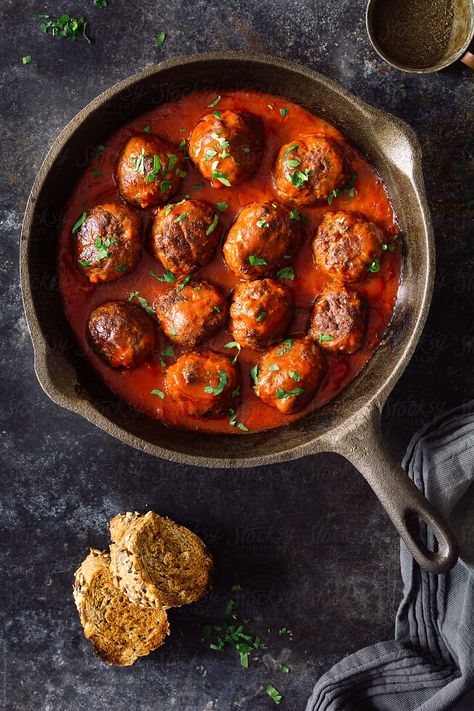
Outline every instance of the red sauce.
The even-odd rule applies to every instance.
[[[165,270],[149,253],[146,242],[148,228],[154,213],[153,209],[141,211],[145,239],[140,262],[135,270],[116,281],[94,286],[73,265],[71,250],[71,228],[81,214],[99,202],[120,202],[113,175],[116,156],[126,140],[146,126],[177,146],[189,134],[216,96],[205,92],[189,95],[154,109],[125,125],[112,136],[103,150],[95,157],[78,183],[65,212],[59,247],[59,282],[66,314],[83,351],[95,369],[112,390],[140,410],[173,426],[204,431],[246,434],[229,424],[229,419],[207,420],[187,419],[176,412],[169,394],[163,400],[150,392],[155,389],[165,390],[164,372],[158,352],[153,360],[134,370],[117,371],[104,364],[91,348],[86,337],[86,323],[91,310],[100,303],[113,299],[126,299],[132,291],[138,291],[152,304],[159,291],[168,288],[148,274],[149,269],[161,275]],[[389,238],[397,235],[398,231],[391,205],[381,180],[372,167],[335,127],[292,102],[270,95],[236,91],[225,93],[217,109],[246,110],[261,116],[265,126],[266,145],[262,163],[256,175],[249,181],[231,188],[211,188],[188,160],[188,174],[174,202],[186,195],[211,202],[226,201],[230,208],[220,214],[225,234],[242,206],[251,202],[277,199],[272,186],[271,170],[274,157],[279,147],[306,132],[318,132],[334,138],[342,145],[349,171],[358,173],[357,194],[351,199],[347,194],[334,199],[333,203],[299,210],[308,218],[304,244],[293,262],[296,279],[284,282],[294,290],[298,310],[288,336],[300,334],[305,331],[313,299],[328,284],[328,278],[315,267],[312,261],[310,243],[324,212],[338,209],[361,213],[384,229]],[[354,355],[326,355],[327,371],[318,393],[305,408],[288,417],[261,402],[254,394],[251,386],[250,369],[260,357],[258,352],[243,348],[238,361],[242,374],[242,398],[237,419],[248,427],[249,432],[278,427],[298,419],[332,399],[364,366],[381,340],[390,322],[399,283],[400,267],[400,247],[398,239],[395,251],[382,253],[380,272],[368,274],[365,280],[356,286],[368,302],[370,309],[368,328],[363,348]],[[224,263],[219,249],[212,263],[199,271],[195,276],[207,278],[227,293],[236,285],[237,279]],[[232,355],[236,352],[223,349],[223,345],[233,339],[223,330],[201,345]],[[160,334],[160,352],[170,343]],[[279,112],[282,106],[289,110],[285,117]],[[182,352],[177,346],[173,346],[177,358]],[[93,175],[98,169],[102,175]]]

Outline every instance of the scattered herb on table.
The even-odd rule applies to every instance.
[[[155,39],[156,43],[158,46],[162,46],[164,43],[166,39],[166,33],[164,32],[160,32],[156,34]]]
[[[266,688],[266,692],[274,702],[277,705],[279,705],[282,699],[282,695],[272,684],[268,684]]]
[[[32,59],[31,55],[26,55],[22,57],[22,64],[25,65],[31,63]]]
[[[50,33],[54,38],[67,38],[73,41],[82,36],[91,45],[91,40],[87,34],[87,30],[88,22],[82,17],[78,18],[72,17],[68,14],[64,14],[54,20],[48,15],[40,14],[35,17],[41,20],[39,27],[40,31],[44,34]]]
[[[283,118],[284,118],[288,115],[289,111],[290,110],[286,107],[282,107],[281,109],[280,107],[280,113]]]

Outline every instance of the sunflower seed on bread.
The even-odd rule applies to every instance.
[[[138,657],[147,655],[162,644],[169,633],[169,626],[166,612],[160,608],[144,608],[130,601],[124,593],[114,585],[110,568],[110,555],[92,548],[89,554],[76,572],[73,593],[86,639],[90,639],[99,658],[111,665],[128,666],[134,663]]]
[[[110,523],[111,537],[113,541],[110,547],[111,567],[114,582],[131,601],[143,606],[159,608],[175,607],[194,602],[204,595],[210,588],[213,565],[212,559],[206,547],[199,537],[186,528],[177,524],[168,518],[159,516],[152,511],[143,515],[136,513],[125,513],[113,518]]]

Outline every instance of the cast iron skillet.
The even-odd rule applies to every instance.
[[[380,435],[380,412],[387,397],[406,366],[419,339],[427,315],[434,279],[434,244],[422,178],[419,145],[411,129],[396,118],[364,104],[328,78],[285,60],[251,54],[213,53],[185,57],[164,62],[115,85],[88,105],[69,123],[52,146],[38,174],[26,208],[21,241],[21,276],[25,311],[34,346],[36,372],[41,385],[53,401],[81,415],[115,437],[143,451],[170,460],[196,466],[219,467],[247,467],[280,462],[323,451],[337,451],[353,463],[368,481],[416,560],[425,569],[438,574],[452,568],[457,558],[456,542],[444,522],[385,449]],[[205,89],[218,92],[244,88],[279,95],[300,104],[338,126],[349,139],[362,150],[383,177],[402,228],[405,247],[400,288],[393,319],[387,335],[361,374],[329,404],[298,422],[280,429],[246,436],[209,435],[175,431],[130,407],[109,391],[82,356],[66,320],[55,280],[56,246],[62,211],[72,190],[97,145],[126,122],[155,106],[190,92]],[[426,550],[417,538],[412,520],[417,516],[432,528],[439,542],[437,551]]]

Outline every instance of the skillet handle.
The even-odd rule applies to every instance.
[[[382,439],[380,423],[380,409],[375,405],[370,405],[359,412],[352,428],[345,436],[333,444],[333,449],[344,456],[359,470],[373,490],[417,563],[426,571],[437,574],[449,571],[457,561],[458,555],[457,543],[447,524],[408,476],[397,461],[387,450]],[[415,517],[419,518],[433,531],[438,543],[436,551],[430,551],[417,536],[418,521],[414,527],[412,522]]]

